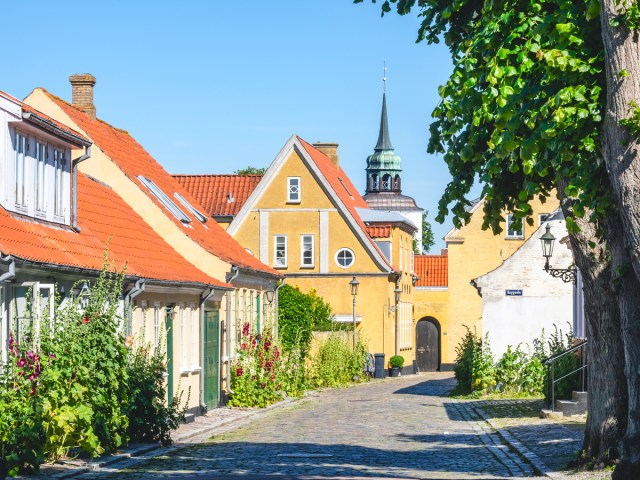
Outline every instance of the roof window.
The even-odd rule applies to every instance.
[[[188,210],[202,223],[207,223],[208,217],[204,214],[199,211],[194,207],[179,193],[175,192],[174,195],[184,207]]]
[[[166,208],[178,219],[183,223],[187,224],[191,222],[191,219],[168,197],[152,180],[141,175],[140,174],[137,178],[151,191],[162,204]]]

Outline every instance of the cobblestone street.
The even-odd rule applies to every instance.
[[[536,474],[532,466],[502,443],[500,438],[466,403],[440,396],[453,386],[451,374],[424,374],[362,385],[346,389],[324,391],[304,400],[259,416],[230,432],[218,434],[212,438],[196,436],[184,443],[129,466],[120,465],[85,474],[77,478],[130,478],[139,479],[169,477],[174,478],[197,478],[220,476],[281,474],[293,476],[355,476],[413,478],[479,478],[530,477]]]

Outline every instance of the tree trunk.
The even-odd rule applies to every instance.
[[[640,276],[640,190],[640,155],[638,138],[633,137],[628,130],[621,125],[620,121],[631,116],[633,103],[640,106],[640,46],[637,33],[628,30],[623,19],[616,28],[610,24],[624,9],[633,4],[634,0],[603,0],[601,18],[607,82],[607,103],[603,131],[603,153],[624,229],[624,236],[628,243],[628,250],[617,249],[611,244],[612,260],[620,274],[618,278],[621,285],[620,304],[622,316],[622,333],[629,404],[626,430],[621,446],[621,460],[614,474],[614,478],[640,478],[640,346],[638,342],[640,330],[637,301],[634,297],[638,295],[638,280]],[[628,266],[634,271],[636,279],[632,281],[629,276]]]
[[[620,313],[618,299],[612,288],[612,265],[607,259],[606,246],[599,242],[593,250],[589,245],[589,241],[597,241],[596,227],[584,218],[574,218],[580,228],[579,232],[569,235],[575,262],[582,275],[585,307],[586,332],[588,340],[587,357],[589,363],[588,374],[588,414],[583,445],[583,455],[577,459],[577,465],[597,464],[608,461],[612,453],[618,450],[620,441],[625,431],[627,410],[627,388],[624,373],[624,362],[622,338],[620,332]],[[563,196],[566,184],[561,178],[557,184],[565,217],[573,214],[570,200]]]

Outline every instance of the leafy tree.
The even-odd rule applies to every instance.
[[[557,191],[566,219],[575,260],[584,278],[587,330],[590,340],[590,408],[584,446],[585,458],[595,457],[598,462],[620,455],[614,478],[640,478],[640,358],[640,303],[638,296],[640,265],[640,252],[640,204],[637,200],[640,174],[639,144],[640,116],[637,105],[640,98],[640,45],[637,32],[640,25],[638,3],[631,0],[453,0],[406,0],[389,0],[382,2],[383,15],[394,5],[399,14],[406,14],[416,7],[422,20],[417,39],[437,44],[443,38],[451,53],[454,69],[448,81],[438,90],[442,100],[434,112],[428,151],[442,153],[453,177],[440,201],[437,219],[442,222],[450,207],[457,227],[471,218],[464,208],[471,203],[466,198],[476,177],[483,181],[484,227],[501,232],[505,211],[512,212],[517,220],[532,223],[530,201],[537,197],[543,201]]]
[[[431,224],[427,219],[429,212],[428,210],[425,210],[422,215],[422,253],[428,253],[430,249],[435,243],[434,236]]]
[[[251,166],[247,166],[247,167],[240,169],[234,171],[234,174],[242,176],[251,175],[264,175],[265,171],[266,171],[266,167],[262,167],[260,168]]]

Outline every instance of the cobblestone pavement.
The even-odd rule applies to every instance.
[[[174,433],[175,446],[166,448],[148,445],[131,448],[123,455],[135,457],[106,465],[113,457],[91,464],[44,466],[40,478],[70,478],[95,479],[206,478],[278,474],[290,477],[336,477],[365,476],[372,477],[465,479],[520,478],[537,475],[568,480],[610,480],[609,472],[568,472],[562,470],[580,448],[585,417],[567,417],[559,419],[541,419],[537,417],[541,406],[540,400],[457,400],[442,396],[455,385],[451,373],[429,373],[369,383],[346,389],[312,392],[303,400],[280,403],[265,410],[217,408]]]
[[[201,435],[195,435],[176,448],[165,450],[159,455],[128,467],[119,464],[118,470],[108,468],[82,475],[76,478],[125,478],[140,479],[168,477],[173,478],[202,478],[206,476],[221,476],[282,474],[292,476],[356,476],[405,478],[484,479],[534,476],[535,472],[532,466],[504,445],[498,434],[470,408],[465,403],[440,396],[454,386],[450,374],[426,374],[370,383],[346,389],[324,391],[313,397],[255,418],[241,427],[227,433],[218,433],[209,440]]]

